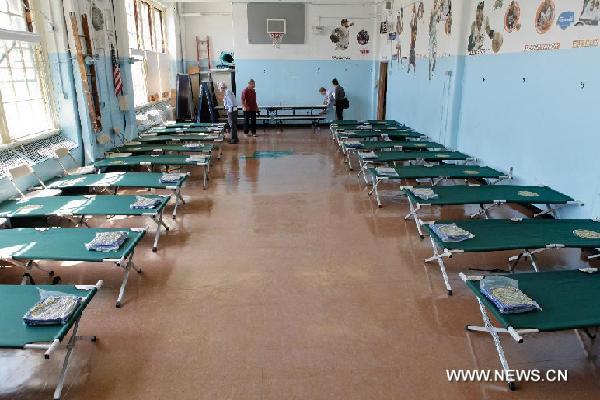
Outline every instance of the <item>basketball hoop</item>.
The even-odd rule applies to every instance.
[[[269,34],[272,39],[273,47],[276,48],[280,48],[284,34],[283,32],[270,32]]]

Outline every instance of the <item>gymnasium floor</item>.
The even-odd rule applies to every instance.
[[[448,263],[455,295],[448,299],[436,264],[426,267],[422,261],[432,253],[428,242],[419,239],[413,224],[402,220],[408,206],[399,199],[387,197],[384,209],[375,208],[354,174],[348,173],[326,129],[317,135],[305,130],[259,132],[259,139],[242,138],[239,146],[227,146],[222,160],[215,163],[209,189],[203,192],[199,178],[188,183],[183,192],[189,204],[182,208],[171,233],[162,238],[158,254],[150,253],[151,234],[135,255],[145,274],[131,276],[123,309],[114,309],[114,301],[122,276],[121,270],[107,271],[108,266],[57,269],[66,283],[92,283],[101,278],[106,283],[82,319],[80,334],[98,334],[98,344],[79,342],[63,396],[64,400],[237,399],[488,399],[597,398],[600,390],[599,368],[587,360],[573,332],[537,336],[520,345],[503,338],[511,368],[568,368],[568,383],[523,383],[513,395],[500,383],[447,383],[446,368],[500,368],[490,336],[465,333],[464,325],[482,322],[475,300],[456,277],[469,266],[505,266],[505,256],[460,256]],[[0,399],[51,399],[60,357],[46,362],[40,354],[0,351]],[[581,264],[578,250],[546,253],[540,257],[540,265]],[[21,273],[15,269],[0,271],[0,283],[17,283]],[[294,151],[281,157],[245,158],[257,151]],[[134,220],[130,226],[139,226],[142,220]],[[94,224],[112,225],[103,219]]]

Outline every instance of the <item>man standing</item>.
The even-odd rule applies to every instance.
[[[228,124],[230,128],[231,132],[231,138],[229,143],[234,144],[238,144],[237,127],[237,116],[238,116],[236,100],[235,96],[232,91],[228,89],[226,83],[220,81],[219,88],[224,95],[223,102],[224,100],[224,107],[227,113]]]
[[[344,88],[341,86],[336,78],[332,79],[333,89],[333,95],[335,102],[336,120],[343,120],[343,110],[349,108],[349,102],[346,97]]]
[[[256,137],[256,116],[259,109],[257,104],[255,88],[255,81],[251,78],[246,88],[242,92],[242,106],[244,113],[244,132],[247,136],[252,132],[252,136]]]

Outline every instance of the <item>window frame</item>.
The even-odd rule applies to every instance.
[[[144,93],[138,93],[138,96],[145,94],[145,99],[137,104],[136,99],[136,91],[134,86],[133,100],[135,109],[141,109],[157,101],[150,100],[150,96],[154,96],[154,93],[149,93],[148,86],[148,53],[158,58],[160,54],[167,54],[167,48],[165,33],[166,29],[164,16],[167,9],[161,4],[151,0],[131,0],[134,5],[134,13],[133,17],[135,23],[136,43],[129,43],[129,52],[131,57],[136,58],[135,63],[139,62],[142,63],[141,68],[143,81],[145,86]],[[156,37],[156,24],[155,17],[158,12],[161,38],[160,39],[160,49],[157,48],[159,43]],[[131,33],[130,21],[128,17],[127,24],[128,22],[127,30]],[[162,97],[162,93],[158,93],[158,101],[164,100]],[[147,16],[141,16],[147,6]],[[147,24],[143,23],[145,18],[147,18]],[[150,45],[145,42],[149,39]],[[132,68],[132,80],[134,73]]]
[[[50,77],[50,72],[48,55],[46,46],[47,46],[43,30],[38,31],[36,22],[43,18],[38,9],[38,0],[20,0],[23,10],[24,30],[12,30],[22,38],[14,40],[29,43],[32,55],[37,84],[38,84],[44,107],[49,124],[47,128],[15,138],[11,136],[6,116],[5,106],[2,100],[2,93],[0,93],[0,148],[4,148],[13,147],[55,134],[59,132],[53,93],[52,81]]]

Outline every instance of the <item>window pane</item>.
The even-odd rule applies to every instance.
[[[163,37],[162,22],[162,13],[160,10],[154,9],[153,20],[154,33],[155,43],[155,51],[160,52],[164,51]]]
[[[126,8],[127,20],[127,27],[129,42],[129,47],[135,49],[139,48],[135,15],[135,9],[134,0],[126,0],[125,4]]]
[[[5,59],[0,64],[0,93],[2,97],[2,104],[7,124],[9,137],[13,140],[45,131],[53,128],[49,112],[46,106],[37,65],[34,60],[32,45],[26,42],[16,41],[0,40],[0,59]]]
[[[144,65],[144,61],[136,61],[131,67],[133,85],[134,93],[134,104],[136,107],[148,103],[148,94],[146,84]]]
[[[22,0],[0,0],[0,28],[12,30],[26,30],[26,26],[22,4]]]
[[[146,50],[152,50],[152,33],[149,16],[149,8],[148,4],[144,3],[140,3],[140,18],[142,30],[143,44],[143,48]]]

